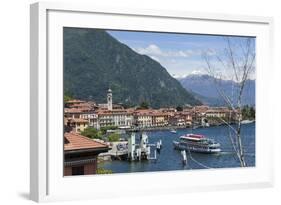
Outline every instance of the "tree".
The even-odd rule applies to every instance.
[[[108,137],[109,142],[114,142],[119,141],[120,137],[120,135],[116,133],[112,133],[114,134],[110,134]]]
[[[255,69],[255,39],[248,37],[238,39],[234,37],[226,37],[225,40],[226,46],[220,55],[218,53],[208,50],[209,51],[204,51],[202,56],[206,64],[206,69],[209,74],[214,77],[214,84],[218,92],[227,105],[231,110],[231,114],[236,116],[234,118],[236,122],[237,126],[232,125],[224,119],[220,119],[230,128],[228,129],[233,131],[229,131],[229,136],[234,150],[239,160],[241,167],[245,167],[246,163],[245,158],[241,132],[242,126],[241,127],[242,115],[242,95],[244,90],[245,84],[250,75]],[[232,79],[236,83],[238,84],[238,88],[233,89],[232,96],[228,96],[224,91],[220,85],[220,81],[223,77],[223,71],[219,70],[219,67],[230,72],[227,77]],[[230,115],[229,119],[234,117]]]
[[[250,114],[249,113],[250,108],[249,107],[248,105],[247,105],[243,107],[242,110],[242,119],[244,120],[245,119],[249,119]]]
[[[255,119],[255,111],[254,107],[250,107],[247,105],[243,107],[242,110],[242,116],[243,120],[251,120]]]
[[[254,107],[250,107],[249,113],[250,115],[250,119],[255,119],[255,111]]]
[[[96,129],[91,127],[87,127],[82,133],[81,131],[81,135],[85,136],[92,139],[101,139],[102,135],[101,136],[101,132],[100,132]]]
[[[149,106],[148,102],[145,101],[141,102],[141,103],[139,107],[139,109],[148,109],[149,107]]]
[[[97,174],[112,174],[113,172],[114,171],[102,168],[98,168],[97,170]]]
[[[105,135],[107,132],[107,130],[114,130],[118,128],[117,126],[104,126],[106,127],[101,127],[100,130],[103,135]]]
[[[183,111],[183,107],[181,106],[177,106],[176,109],[178,111]]]
[[[69,101],[73,99],[71,96],[72,95],[65,94],[64,97],[64,102],[65,102]]]

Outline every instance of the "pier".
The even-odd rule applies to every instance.
[[[106,160],[104,161],[113,160],[121,160],[130,162],[131,161],[153,160],[157,160],[157,151],[159,155],[162,147],[162,142],[161,140],[155,144],[150,144],[148,140],[148,136],[145,132],[140,135],[139,143],[136,143],[136,137],[135,133],[131,133],[131,134],[127,141],[113,142],[111,145],[111,150],[105,153],[100,154],[99,157],[100,160]]]

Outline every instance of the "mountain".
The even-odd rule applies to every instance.
[[[64,51],[63,55],[64,59],[64,92],[76,98],[87,100],[91,99],[99,103],[106,102],[106,93],[109,87],[113,93],[113,103],[121,103],[132,106],[138,105],[142,102],[147,102],[150,106],[155,108],[167,106],[174,106],[188,104],[194,105],[201,104],[199,100],[194,98],[194,96],[184,89],[178,81],[169,75],[165,68],[149,57],[145,55],[140,55],[124,44],[121,43],[105,31],[96,29],[64,28]]]
[[[218,91],[215,85],[225,92],[225,94],[232,99],[233,102],[237,102],[238,94],[238,85],[235,81],[227,80],[217,79],[209,75],[189,75],[183,78],[178,78],[179,81],[186,90],[190,92],[199,100],[204,104],[212,106],[219,106],[226,105],[224,101]],[[255,80],[247,80],[245,84],[244,90],[242,96],[242,105],[248,105],[255,106]]]

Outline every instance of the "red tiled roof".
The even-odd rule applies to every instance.
[[[71,150],[88,149],[95,149],[104,148],[108,148],[108,146],[107,145],[100,142],[95,141],[79,134],[72,132],[66,132],[64,135],[64,150],[67,151]]]
[[[83,112],[83,110],[78,108],[64,108],[65,113],[79,113]]]
[[[65,102],[70,104],[73,103],[84,103],[86,101],[82,101],[77,99],[74,99],[72,100],[67,101]]]
[[[121,114],[129,114],[133,113],[124,109],[119,109],[107,110],[103,110],[101,109],[97,111],[97,114],[100,115],[111,115],[118,114],[116,115]]]
[[[88,123],[88,120],[87,119],[77,118],[69,118],[68,121],[76,123]]]
[[[91,104],[87,102],[82,102],[84,103],[74,103],[70,105],[70,107],[75,108],[75,107],[80,108],[84,108],[91,109],[92,104],[91,106]]]
[[[81,107],[77,108],[64,108],[64,112],[67,114],[71,114],[84,113],[82,114],[87,113],[93,113],[94,111],[93,109],[85,107]]]
[[[222,109],[210,109],[205,112],[207,113],[225,113],[230,112],[230,110]]]

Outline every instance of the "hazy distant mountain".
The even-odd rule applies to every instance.
[[[188,104],[194,105],[202,103],[183,88],[181,84],[175,79],[157,62],[145,55],[140,55],[124,44],[121,43],[106,32],[102,30],[92,29],[64,28],[64,92],[76,98],[85,99],[92,99],[100,103],[106,101],[106,93],[109,87],[113,92],[113,103],[121,103],[129,105],[137,105],[144,101],[148,102],[151,107],[174,106]]]
[[[214,106],[224,105],[225,103],[218,92],[216,88],[215,83],[217,80],[219,86],[225,93],[228,96],[234,101],[232,102],[237,102],[237,98],[238,96],[237,92],[238,88],[238,84],[233,81],[229,80],[218,80],[211,76],[207,75],[189,75],[183,78],[178,78],[179,81],[185,89],[193,93],[202,103]],[[244,105],[248,104],[249,105],[255,105],[255,80],[247,80],[245,86],[244,91],[242,97],[242,104]]]

